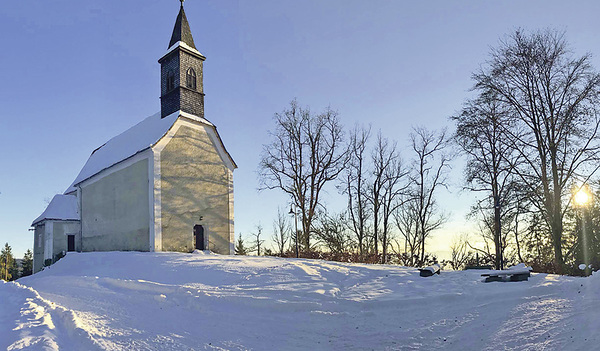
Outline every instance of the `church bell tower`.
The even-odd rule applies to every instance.
[[[189,24],[185,14],[182,0],[181,5],[169,45],[167,53],[158,61],[161,65],[161,117],[165,117],[179,110],[204,118],[203,64],[205,57],[195,47]]]

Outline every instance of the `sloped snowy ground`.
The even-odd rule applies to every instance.
[[[534,274],[528,282],[500,283],[483,283],[479,271],[442,272],[440,276],[420,278],[416,269],[392,266],[348,264],[310,260],[230,256],[207,254],[111,252],[78,254],[71,253],[49,269],[14,283],[0,283],[0,349],[130,350],[434,350],[594,350],[600,346],[600,277],[578,278]]]

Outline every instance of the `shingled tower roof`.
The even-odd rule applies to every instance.
[[[169,45],[170,48],[175,44],[180,41],[195,49],[196,49],[193,39],[188,21],[186,17],[182,2],[172,35]]]

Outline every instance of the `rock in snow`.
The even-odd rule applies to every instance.
[[[347,264],[315,260],[216,255],[212,254],[109,252],[104,253],[70,253],[54,265],[35,275],[20,279],[15,283],[0,283],[0,349],[17,350],[304,350],[497,350],[580,350],[595,349],[600,341],[597,331],[600,327],[600,277],[582,278],[535,274],[526,282],[503,284],[483,284],[477,271],[447,271],[436,279],[419,279],[417,269],[385,265]]]

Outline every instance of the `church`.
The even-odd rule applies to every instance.
[[[167,51],[158,61],[161,67],[161,112],[145,119],[94,150],[76,178],[64,193],[55,196],[41,215],[33,221],[34,241],[34,273],[51,264],[70,251],[84,252],[103,251],[169,251],[190,252],[194,250],[208,250],[221,254],[234,254],[233,172],[237,167],[224,145],[215,126],[204,115],[203,63],[206,59],[195,46],[182,1]]]

